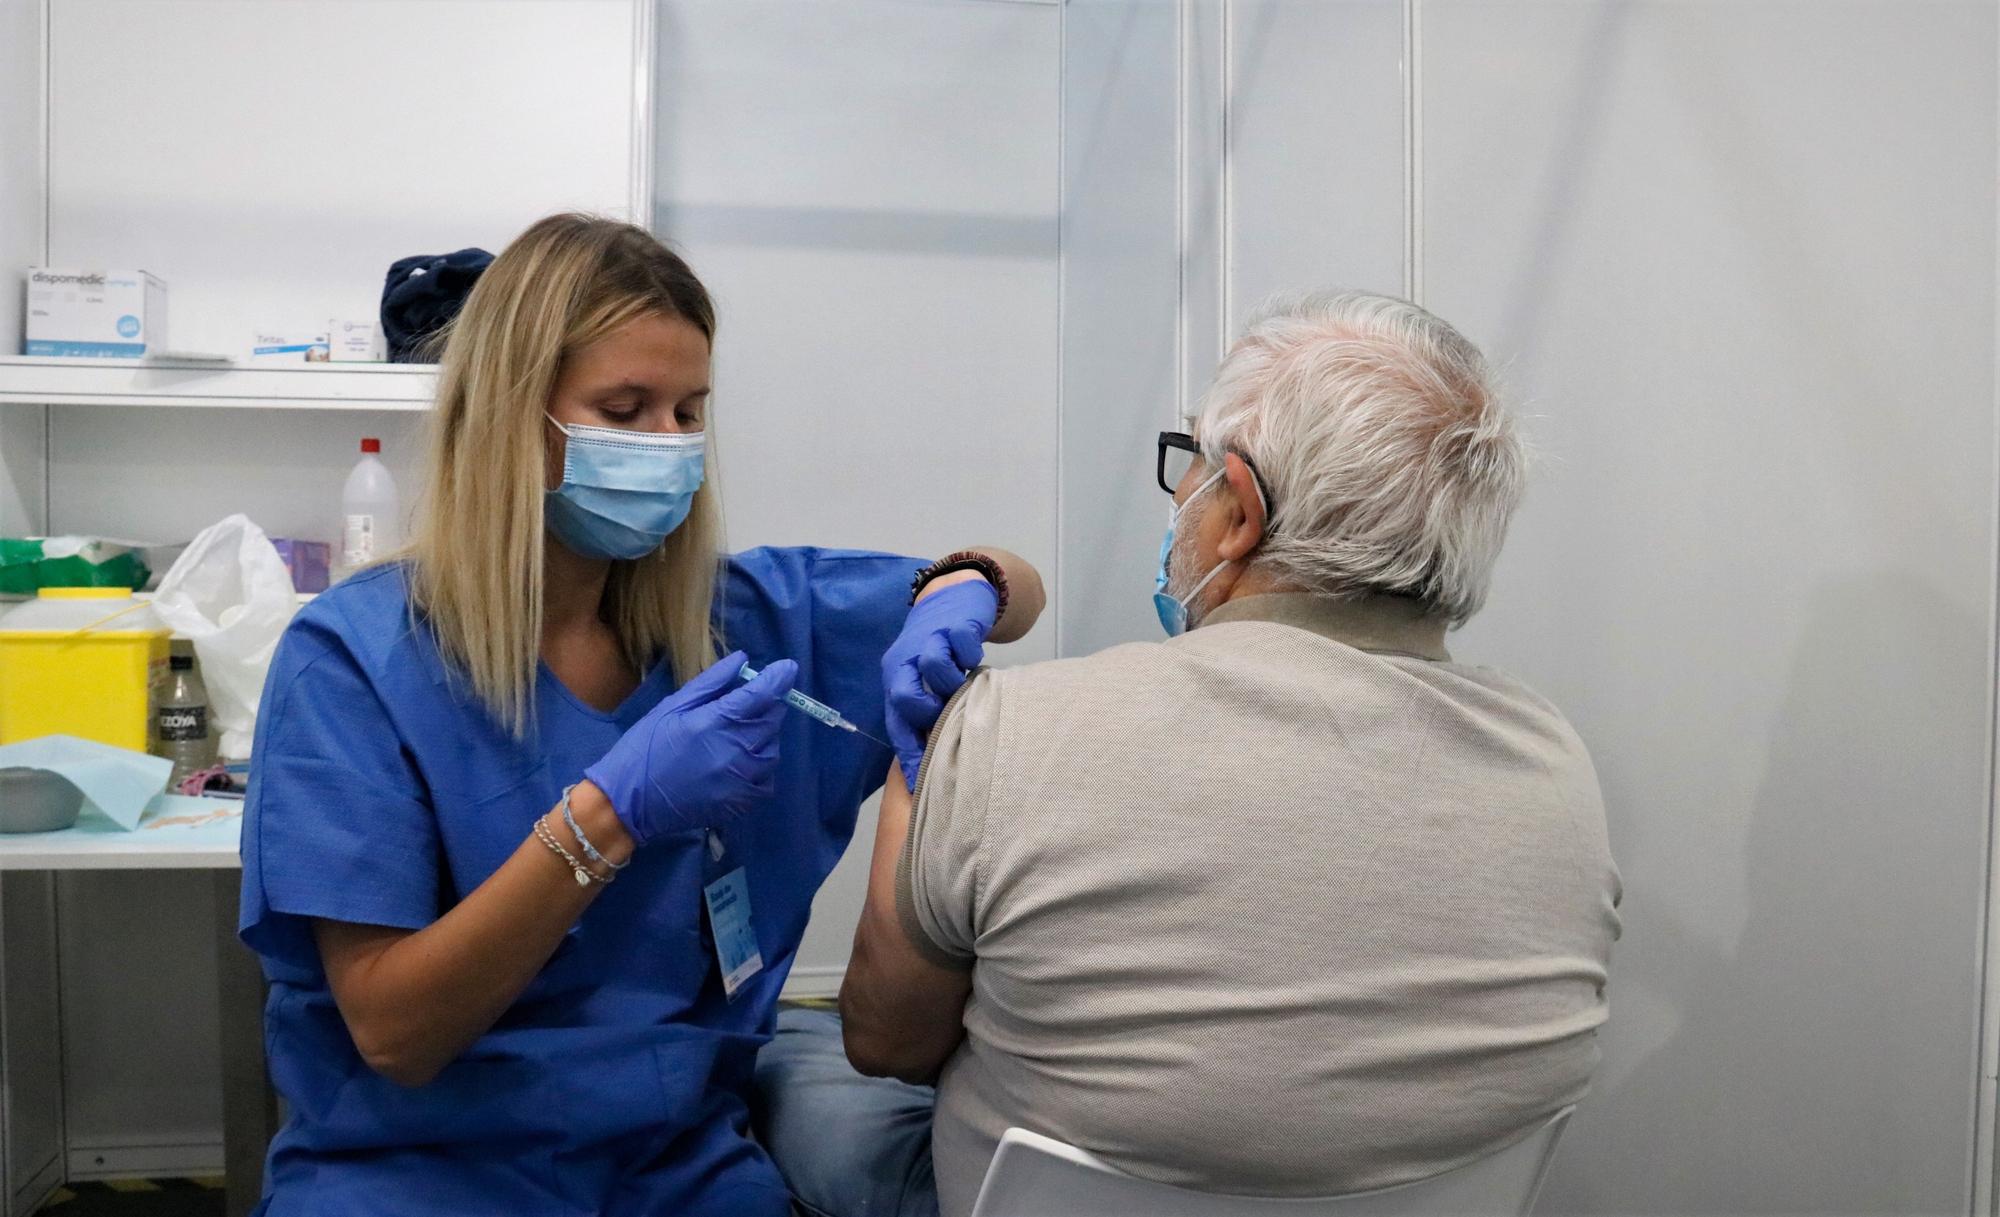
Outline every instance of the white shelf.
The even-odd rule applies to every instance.
[[[422,411],[431,406],[436,370],[428,365],[386,364],[315,364],[279,365],[156,363],[143,360],[15,357],[0,359],[0,403],[73,405],[155,406]]]

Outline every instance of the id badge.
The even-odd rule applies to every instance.
[[[732,1000],[743,985],[762,970],[763,962],[754,929],[750,896],[745,869],[739,866],[706,885],[704,895],[726,996]]]

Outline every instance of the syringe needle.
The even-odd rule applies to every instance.
[[[790,705],[826,725],[862,736],[885,747],[891,746],[869,733],[862,731],[833,708],[803,694],[794,689],[788,692],[783,699]],[[753,679],[760,673],[746,663],[740,670],[739,677],[746,682]]]

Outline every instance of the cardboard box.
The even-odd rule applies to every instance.
[[[329,358],[329,343],[327,334],[323,331],[310,332],[283,330],[274,330],[254,334],[248,359],[254,364],[277,363],[326,362]]]
[[[29,268],[26,287],[25,354],[35,356],[136,358],[167,348],[167,283],[145,271],[87,271]]]
[[[331,362],[383,362],[384,357],[378,323],[371,321],[353,321],[331,320],[327,324]]]

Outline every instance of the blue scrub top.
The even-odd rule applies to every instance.
[[[400,1088],[363,1063],[333,1001],[311,932],[309,918],[417,929],[430,924],[508,859],[566,787],[675,686],[662,662],[612,714],[581,703],[544,667],[536,683],[537,733],[524,743],[501,728],[446,669],[429,630],[413,623],[403,568],[391,565],[349,579],[302,610],[278,646],[263,695],[244,822],[241,938],[261,956],[270,983],[265,1037],[273,1080],[292,1113],[270,1149],[265,1214],[656,1214],[784,1216],[790,1203],[778,1171],[749,1135],[746,1099],[756,1050],[771,1037],[777,998],[797,952],[814,894],[851,839],[860,802],[881,785],[892,754],[884,747],[788,713],[775,798],[720,830],[726,856],[717,863],[698,830],[651,842],[587,911],[535,981],[495,1026],[424,1087]],[[885,739],[879,659],[902,625],[917,559],[851,551],[766,548],[729,558],[715,613],[725,643],[759,666],[787,656],[800,664],[798,687]],[[726,1000],[703,905],[703,885],[738,865],[746,869],[764,971]]]

